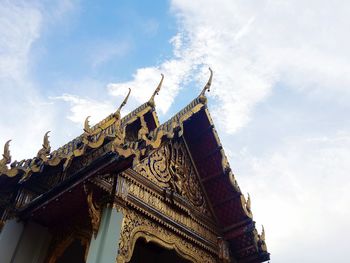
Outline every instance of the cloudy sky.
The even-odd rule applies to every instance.
[[[127,92],[128,87],[132,88],[131,99],[124,110],[124,114],[147,100],[160,80],[160,72],[165,74],[163,89],[156,99],[157,110],[163,122],[193,99],[198,94],[208,78],[208,65],[215,71],[212,89],[208,95],[210,110],[234,172],[242,190],[251,194],[253,212],[259,231],[263,223],[272,262],[348,262],[348,238],[350,234],[350,119],[350,5],[350,1],[300,0],[265,0],[239,1],[235,0],[199,1],[174,0],[170,1],[94,1],[28,1],[0,0],[0,145],[12,138],[11,149],[13,160],[33,157],[40,147],[44,133],[50,129],[52,146],[56,148],[81,133],[84,117],[91,115],[91,123],[97,122],[117,108]]]

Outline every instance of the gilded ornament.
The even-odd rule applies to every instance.
[[[87,196],[87,201],[89,212],[90,219],[91,221],[92,231],[96,239],[101,219],[101,208],[93,199],[93,191],[91,190],[89,190]]]
[[[146,121],[144,120],[144,116],[142,116],[144,115],[140,116],[140,119],[141,127],[138,132],[138,140],[142,140],[147,141],[148,139],[147,135],[149,134],[149,129],[148,129]]]
[[[201,92],[199,96],[201,102],[206,103],[206,101],[205,92],[208,91],[209,93],[212,81],[213,73],[212,69],[209,66],[210,76],[205,86]]]
[[[51,132],[49,131],[45,133],[43,140],[42,148],[38,151],[37,156],[37,158],[45,162],[49,159],[51,150],[50,141],[49,143],[49,138],[48,134]]]
[[[11,163],[11,157],[9,148],[11,140],[9,140],[5,143],[4,148],[3,157],[0,161],[0,175],[3,174],[9,177],[13,177],[17,175],[18,171],[19,170],[11,165],[11,166],[10,170],[7,165]]]
[[[243,194],[240,194],[241,204],[241,205],[243,209],[243,210],[248,217],[251,218],[253,217],[251,209],[251,202],[249,193],[248,195],[248,199],[246,200]]]
[[[164,75],[162,73],[161,75],[161,79],[156,89],[152,95],[149,101],[148,100],[148,105],[152,106],[150,107],[155,107],[155,104],[154,99],[156,95],[158,95],[162,85],[164,79]]]
[[[262,231],[260,235],[259,236],[259,243],[261,250],[267,252],[267,247],[265,241],[265,231],[263,225],[262,227]]]
[[[221,237],[219,237],[218,240],[219,253],[218,254],[220,260],[224,263],[229,263],[231,262],[230,258],[230,254],[229,249],[228,242]]]
[[[142,175],[163,188],[168,188],[187,199],[197,209],[205,214],[209,215],[209,211],[204,201],[200,186],[198,182],[198,177],[192,164],[189,156],[183,142],[173,142],[164,143],[159,149],[154,151],[138,165],[134,169]]]
[[[92,116],[87,116],[84,122],[84,132],[89,135],[92,134],[92,130],[89,123],[89,118]]]
[[[4,151],[2,155],[3,157],[0,161],[0,168],[3,169],[7,166],[6,165],[11,163],[11,157],[9,147],[11,140],[9,140],[5,143],[4,147]]]
[[[147,242],[153,242],[167,249],[173,249],[182,257],[192,262],[205,263],[210,263],[215,262],[214,257],[207,252],[187,241],[171,231],[163,227],[130,209],[127,209],[123,220],[120,239],[117,259],[117,263],[125,263],[130,261],[136,242],[139,238],[143,238]]]
[[[265,241],[265,233],[264,226],[262,226],[262,231],[260,237],[261,240],[264,241]]]
[[[120,112],[122,108],[123,107],[125,106],[127,102],[131,92],[131,91],[130,87],[127,95],[117,110],[114,114],[114,116],[118,121],[120,118]]]

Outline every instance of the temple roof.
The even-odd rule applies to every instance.
[[[113,125],[116,121],[116,113],[120,114],[121,107],[124,106],[130,93],[130,90],[129,93],[119,109],[96,124],[92,127],[87,127],[89,115],[86,119],[84,127],[84,133],[70,141],[56,150],[50,152],[50,147],[48,139],[48,131],[45,135],[43,141],[43,148],[39,150],[38,155],[34,158],[11,162],[11,157],[9,147],[10,140],[5,144],[3,158],[0,162],[0,187],[1,185],[1,181],[4,177],[11,178],[15,181],[28,179],[32,173],[40,172],[44,166],[56,166],[63,161],[82,155],[83,153],[77,151],[82,147],[83,139],[86,134],[87,128],[92,135],[91,141],[101,141],[100,147],[103,144],[104,140],[116,133],[115,126]],[[160,124],[154,108],[154,95],[158,92],[163,80],[163,77],[151,99],[138,107],[129,113],[120,120],[120,124],[122,128],[133,122],[138,118],[147,114],[149,115],[147,124],[152,129],[156,128]],[[43,155],[40,157],[40,151],[43,151]]]
[[[260,235],[255,227],[252,214],[250,196],[246,199],[239,187],[225,154],[206,104],[207,100],[205,93],[210,87],[212,76],[212,71],[209,80],[198,97],[166,122],[160,125],[155,110],[154,97],[159,91],[163,80],[163,76],[157,88],[149,101],[143,104],[122,118],[120,118],[120,108],[126,103],[127,97],[117,111],[113,113],[92,127],[89,126],[87,118],[84,127],[84,133],[51,153],[47,133],[44,138],[43,147],[34,158],[12,163],[8,143],[5,146],[3,158],[0,162],[0,194],[6,195],[19,184],[28,183],[35,175],[46,172],[47,166],[67,171],[74,160],[92,151],[101,149],[101,155],[108,155],[112,152],[124,158],[134,159],[139,155],[145,154],[151,149],[155,149],[160,146],[163,141],[171,139],[175,136],[183,137],[185,141],[196,168],[202,187],[209,202],[211,210],[222,232],[222,238],[227,241],[235,259],[239,262],[262,262],[269,259],[269,254],[266,247],[264,229]],[[137,134],[133,134],[133,129],[127,128],[137,126]],[[121,133],[123,138],[118,139]]]

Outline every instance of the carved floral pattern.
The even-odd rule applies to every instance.
[[[167,249],[174,249],[180,256],[193,262],[208,263],[217,262],[213,256],[172,232],[143,216],[132,210],[124,209],[125,216],[123,220],[117,260],[117,263],[124,263],[129,261],[132,256],[135,244],[138,238],[144,238],[148,242],[153,242]]]
[[[189,200],[191,204],[201,212],[209,215],[209,211],[203,196],[199,182],[196,173],[186,149],[181,140],[166,143],[152,153],[138,164],[134,169],[139,173],[161,187],[170,189],[180,195]]]

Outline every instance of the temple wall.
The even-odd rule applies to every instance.
[[[7,222],[0,236],[0,247],[1,263],[40,263],[44,262],[50,239],[51,239],[47,229],[37,224],[31,222],[25,225],[20,222],[16,222],[16,220],[12,220]]]

